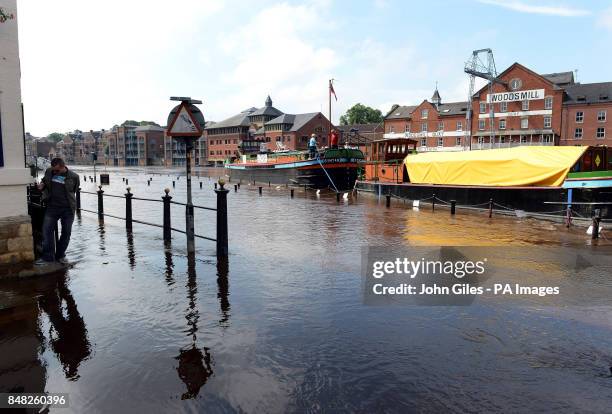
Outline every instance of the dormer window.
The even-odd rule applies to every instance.
[[[580,95],[577,97],[577,101],[580,102],[585,102],[586,100],[586,96],[584,95]]]
[[[428,117],[428,109],[424,109],[422,110],[421,111],[421,118],[423,119],[427,119]]]

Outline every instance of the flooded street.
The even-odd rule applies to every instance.
[[[172,248],[164,249],[162,229],[134,223],[133,233],[126,233],[124,221],[110,217],[100,224],[95,214],[85,212],[75,220],[68,255],[75,267],[49,279],[11,281],[0,284],[1,295],[34,300],[32,307],[1,321],[0,354],[4,359],[19,355],[10,371],[0,372],[0,382],[5,389],[70,393],[70,412],[324,412],[497,412],[561,411],[566,412],[609,412],[612,400],[612,306],[543,306],[536,301],[521,305],[498,300],[482,300],[468,306],[365,306],[361,275],[361,249],[365,246],[398,247],[416,245],[470,246],[499,246],[502,256],[504,248],[546,246],[586,251],[608,249],[612,243],[604,237],[593,243],[583,229],[540,220],[495,216],[490,220],[484,212],[459,212],[452,219],[446,209],[416,211],[400,200],[393,200],[390,210],[372,196],[362,194],[337,203],[334,195],[297,191],[293,200],[285,187],[265,186],[260,197],[256,187],[243,183],[237,193],[228,182],[229,262],[217,263],[214,242],[196,238],[196,261],[187,260],[185,235],[173,233]],[[185,202],[185,177],[176,180],[178,172],[109,169],[111,185],[104,187],[105,194],[125,194],[124,176],[136,197],[160,199],[168,186],[174,201]],[[193,180],[194,205],[215,207],[216,199],[212,186],[219,170]],[[134,200],[134,219],[162,224],[162,203]],[[196,234],[215,238],[215,212],[196,209]],[[582,272],[586,285],[612,289],[612,277]],[[125,199],[105,197],[105,213],[124,216]],[[184,229],[184,206],[172,205],[173,227]],[[96,211],[96,195],[81,194],[83,208]],[[81,183],[84,191],[96,191],[94,183]],[[80,174],[92,175],[91,170],[75,169]]]

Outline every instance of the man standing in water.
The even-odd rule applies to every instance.
[[[80,176],[69,170],[61,158],[54,158],[51,162],[51,167],[47,169],[41,182],[38,186],[39,190],[43,191],[43,199],[47,204],[43,225],[43,250],[42,257],[36,261],[37,265],[49,264],[55,261],[65,264],[65,253],[69,243],[76,205],[76,191],[80,185]],[[54,232],[58,219],[61,224],[61,235],[56,246]]]
[[[309,143],[309,149],[310,159],[314,159],[316,155],[317,146],[316,135],[313,133],[311,136]]]

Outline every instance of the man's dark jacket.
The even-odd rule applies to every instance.
[[[65,188],[66,190],[69,203],[72,210],[74,212],[76,208],[76,191],[80,186],[80,176],[70,170],[71,169],[66,168]],[[51,181],[53,174],[51,168],[47,168],[44,175],[42,181],[44,184],[43,195],[42,199],[47,202],[50,200],[52,188]]]

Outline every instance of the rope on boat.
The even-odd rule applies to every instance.
[[[320,159],[320,157],[318,157],[316,158],[327,177],[337,193],[339,192],[336,186],[328,173],[324,167]]]

